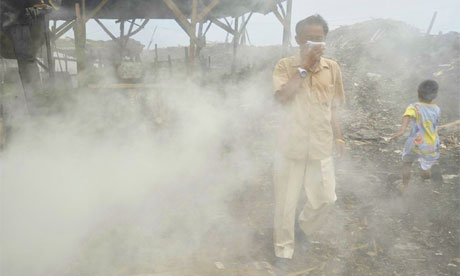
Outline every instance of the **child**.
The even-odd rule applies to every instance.
[[[436,98],[438,91],[438,85],[436,81],[430,80],[425,80],[418,86],[418,97],[419,101],[408,106],[403,116],[401,128],[398,132],[393,135],[392,139],[398,138],[404,134],[410,122],[412,126],[412,129],[404,147],[402,155],[403,165],[403,183],[399,190],[404,194],[407,189],[411,171],[412,162],[417,159],[420,164],[422,171],[422,178],[427,179],[431,178],[431,168],[434,163],[439,157],[439,137],[437,133],[437,128],[439,123],[440,109],[437,105],[430,103]]]

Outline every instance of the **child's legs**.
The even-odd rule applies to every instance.
[[[427,170],[423,170],[422,168],[421,173],[421,177],[424,179],[431,179],[431,169]]]
[[[424,157],[418,159],[421,169],[421,177],[424,179],[431,179],[432,174],[431,173],[431,168],[433,165],[435,161],[436,160],[426,160]]]
[[[403,180],[403,186],[407,188],[411,175],[411,169],[413,161],[416,160],[416,156],[412,154],[407,154],[402,156],[404,157],[402,158],[403,162],[402,176]]]
[[[407,187],[410,179],[411,173],[412,161],[404,161],[403,163],[402,176],[403,180],[403,184],[406,188]]]

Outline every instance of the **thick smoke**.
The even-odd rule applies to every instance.
[[[205,234],[217,223],[228,223],[228,233],[241,230],[233,229],[226,202],[234,192],[250,183],[264,171],[271,153],[255,148],[254,144],[272,143],[267,126],[260,130],[260,122],[272,113],[270,86],[243,84],[225,89],[219,86],[201,87],[185,81],[181,84],[165,81],[156,89],[137,91],[79,91],[66,111],[32,121],[18,128],[1,157],[2,174],[2,275],[77,275],[120,274],[123,269],[129,269],[150,271],[165,260],[187,258],[206,240]]]

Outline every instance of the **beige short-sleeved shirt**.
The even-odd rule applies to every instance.
[[[344,104],[344,93],[341,72],[339,65],[333,60],[325,58],[321,58],[318,65],[313,72],[309,72],[308,76],[302,83],[301,88],[289,102],[284,105],[285,109],[285,116],[281,125],[279,140],[279,149],[287,158],[296,159],[312,159],[321,160],[332,156],[333,144],[333,137],[331,121],[332,107]],[[273,83],[275,92],[279,90],[296,74],[298,74],[298,68],[300,64],[300,56],[294,56],[281,59],[276,65],[273,74]]]

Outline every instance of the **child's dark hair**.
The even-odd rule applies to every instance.
[[[418,87],[418,96],[420,100],[430,103],[432,101],[437,97],[438,89],[439,87],[437,82],[433,80],[424,80]]]
[[[296,36],[300,36],[306,25],[320,25],[323,27],[324,35],[328,35],[327,34],[329,30],[328,24],[322,16],[318,14],[317,14],[310,16],[300,21],[296,24]]]

